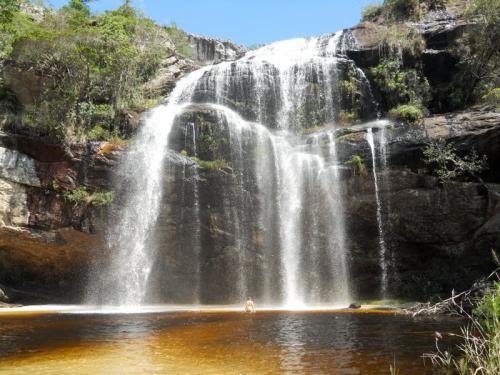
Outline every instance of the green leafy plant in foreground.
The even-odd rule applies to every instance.
[[[430,359],[435,366],[443,370],[443,374],[476,375],[496,375],[500,374],[500,284],[498,270],[491,275],[495,275],[497,279],[481,299],[471,314],[465,313],[469,322],[468,326],[462,329],[460,336],[463,341],[457,348],[457,353],[454,354],[449,351],[441,349],[439,345],[440,334],[436,334],[436,353],[428,354],[423,356]],[[462,312],[461,306],[458,306]]]

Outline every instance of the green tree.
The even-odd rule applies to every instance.
[[[69,24],[74,28],[80,27],[88,22],[91,15],[90,9],[87,4],[90,1],[82,0],[70,0],[68,4],[62,7],[61,11],[66,14]]]

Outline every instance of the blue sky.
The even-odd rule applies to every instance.
[[[374,0],[247,0],[243,1],[231,0],[170,0],[162,1],[140,0],[133,0],[134,6],[142,10],[145,14],[161,24],[167,24],[174,22],[182,29],[197,34],[228,39],[247,46],[266,43],[278,40],[318,35],[339,30],[359,23],[363,6],[378,1]],[[101,12],[108,9],[115,9],[122,4],[123,0],[97,0],[90,3],[91,9],[96,12]],[[46,0],[50,4],[58,8],[65,4],[68,0]]]

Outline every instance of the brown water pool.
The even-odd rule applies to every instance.
[[[259,312],[251,315],[238,312],[171,312],[136,314],[41,314],[0,316],[0,374],[204,374],[370,374],[389,374],[389,365],[395,363],[399,374],[410,375],[432,374],[432,369],[422,358],[422,353],[432,351],[435,343],[435,331],[440,331],[451,346],[447,333],[457,332],[460,321],[436,319],[415,320],[404,315],[372,312],[320,312]]]

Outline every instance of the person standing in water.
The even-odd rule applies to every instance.
[[[248,297],[245,303],[244,308],[245,312],[248,313],[253,313],[255,312],[255,308],[254,303],[251,297]]]

